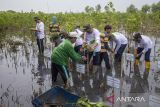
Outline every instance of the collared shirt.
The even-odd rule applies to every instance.
[[[82,37],[77,37],[75,44],[75,46],[78,46],[83,44],[83,40]],[[80,35],[82,35],[84,33],[78,29],[75,29],[75,33],[76,32]]]
[[[97,29],[93,28],[93,32],[91,33],[87,33],[86,31],[85,36],[85,40],[87,44],[91,45],[94,40],[98,45],[96,46],[94,51],[96,52],[100,52],[101,48],[100,35],[100,33]]]
[[[127,44],[128,42],[127,38],[121,33],[117,32],[115,32],[111,34],[115,35],[114,36],[114,40],[112,41],[111,42],[111,46],[113,43],[113,41],[117,44],[116,45],[115,53],[117,53],[117,52],[121,46],[121,44]]]
[[[143,53],[147,52],[149,48],[150,50],[152,47],[152,42],[150,38],[144,35],[141,35],[142,39],[141,39],[140,43],[135,42],[135,46],[136,48],[141,47],[139,48],[144,48]]]
[[[44,23],[42,22],[40,22],[36,24],[36,30],[39,30],[35,32],[38,33],[36,34],[37,38],[38,39],[43,39],[44,37]]]

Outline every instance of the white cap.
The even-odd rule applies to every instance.
[[[69,32],[69,35],[67,36],[72,37],[76,37],[76,38],[80,35],[76,32]]]

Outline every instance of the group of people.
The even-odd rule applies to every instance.
[[[75,62],[85,61],[90,60],[92,56],[93,58],[92,64],[96,66],[100,66],[103,59],[105,63],[107,70],[106,72],[110,73],[111,72],[111,68],[109,60],[108,52],[110,52],[115,55],[114,56],[115,61],[120,62],[124,51],[128,43],[128,40],[126,36],[119,32],[112,32],[112,27],[113,26],[109,25],[104,26],[104,31],[103,33],[98,30],[99,29],[94,28],[89,24],[83,26],[83,30],[80,30],[80,26],[76,26],[76,27],[72,32],[60,34],[62,33],[59,33],[60,37],[57,38],[62,38],[61,36],[63,35],[63,40],[61,39],[61,42],[57,44],[56,45],[52,52],[51,57],[51,66],[52,80],[54,83],[57,79],[58,72],[61,76],[64,82],[65,86],[68,86],[69,71],[67,65],[69,58],[70,58]],[[142,54],[145,54],[145,60],[146,68],[150,68],[150,55],[152,46],[152,42],[150,38],[144,35],[139,34],[141,33],[137,33],[133,36],[136,46],[135,45],[136,51],[136,59],[135,64],[138,64],[138,60],[139,60]],[[37,17],[35,17],[36,24],[36,28],[31,30],[36,31],[37,43],[39,50],[39,52],[43,54],[44,50],[43,39],[44,41],[44,25],[42,21]],[[113,47],[113,43],[115,43],[115,47]],[[56,32],[61,32],[57,30],[56,30]],[[50,29],[51,33],[52,29]],[[81,53],[85,53],[85,54],[81,54]],[[87,52],[88,55],[86,55]]]

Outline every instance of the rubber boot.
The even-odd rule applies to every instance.
[[[150,69],[150,61],[145,61],[145,69]]]
[[[139,59],[135,59],[135,65],[138,65],[139,63]]]
[[[150,61],[145,61],[145,68],[144,77],[143,75],[144,80],[147,80],[148,78],[150,67]]]

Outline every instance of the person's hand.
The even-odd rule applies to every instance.
[[[136,55],[137,59],[139,57],[144,53],[142,52]]]
[[[111,49],[111,53],[115,54],[114,53],[114,50]]]
[[[82,48],[85,49],[87,48],[87,43],[85,41],[82,45]]]
[[[136,58],[140,57],[141,54],[138,54],[137,53]]]
[[[93,52],[94,48],[93,47],[89,47],[86,49],[90,52]]]
[[[86,56],[82,56],[82,60],[85,61],[87,60]]]
[[[81,47],[79,51],[82,52],[83,52],[83,48]]]
[[[36,31],[36,29],[34,28],[30,28],[31,31]]]

